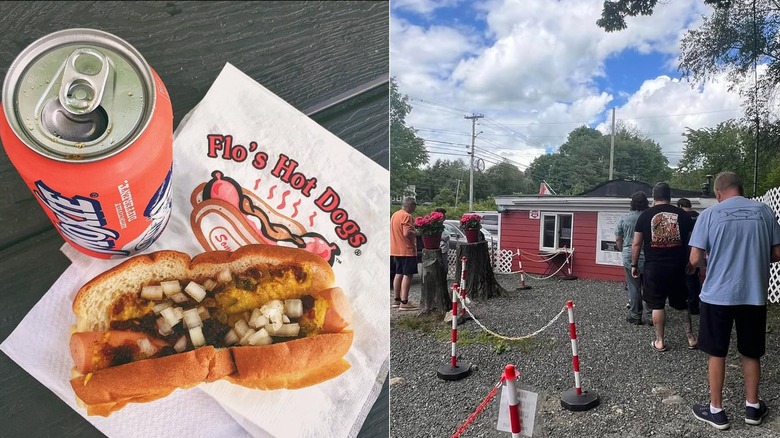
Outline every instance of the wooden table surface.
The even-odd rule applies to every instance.
[[[102,29],[123,38],[137,48],[163,79],[173,101],[174,127],[200,101],[227,61],[306,114],[316,113],[311,118],[379,164],[388,169],[388,56],[389,2],[274,2],[0,2],[0,73],[4,78],[9,65],[22,49],[40,37],[57,30],[78,27]],[[0,341],[4,340],[67,267],[70,261],[58,250],[64,243],[0,148],[0,297]],[[0,353],[0,436],[102,437],[101,433],[8,357]],[[360,433],[362,437],[389,436],[389,406],[388,381]]]

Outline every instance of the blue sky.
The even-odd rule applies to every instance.
[[[682,157],[682,133],[688,128],[714,127],[720,121],[741,116],[740,100],[723,79],[692,85],[681,78],[676,66],[680,40],[688,28],[697,26],[703,16],[712,12],[701,0],[677,0],[658,5],[654,16],[629,18],[627,30],[608,34],[594,24],[600,15],[602,0],[497,0],[477,2],[458,0],[391,0],[391,75],[395,77],[401,93],[409,96],[413,111],[406,120],[426,142],[432,159],[466,159],[472,123],[463,116],[473,113],[485,114],[477,125],[476,156],[482,158],[488,167],[506,158],[523,170],[534,158],[561,145],[570,131],[584,124],[609,133],[612,107],[619,122],[633,127],[658,143],[672,166]]]

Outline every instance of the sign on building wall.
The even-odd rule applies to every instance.
[[[540,219],[541,215],[541,214],[540,210],[530,210],[529,213],[529,219],[538,220]]]
[[[603,212],[599,212],[597,222],[596,260],[596,264],[618,266],[623,266],[621,252],[617,250],[615,238],[615,229],[621,217],[627,213]],[[630,245],[633,235],[628,238],[623,241]]]

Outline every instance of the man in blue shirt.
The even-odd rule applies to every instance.
[[[760,357],[764,355],[766,344],[766,307],[770,262],[780,261],[780,227],[773,211],[765,204],[744,198],[742,180],[733,172],[724,172],[715,177],[714,188],[719,204],[705,210],[699,217],[689,243],[691,247],[690,264],[696,267],[707,255],[708,269],[700,297],[699,349],[708,354],[708,377],[711,403],[694,405],[693,412],[696,418],[722,430],[731,427],[721,402],[725,373],[725,360],[728,350],[732,324],[736,325],[738,351],[741,355],[746,395],[745,423],[759,426],[767,413],[767,407],[759,397],[758,390],[760,378]]]

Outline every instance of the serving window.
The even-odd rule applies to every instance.
[[[540,250],[548,250],[555,251],[563,248],[564,246],[570,249],[572,246],[572,237],[573,213],[552,213],[542,213],[540,224]]]

